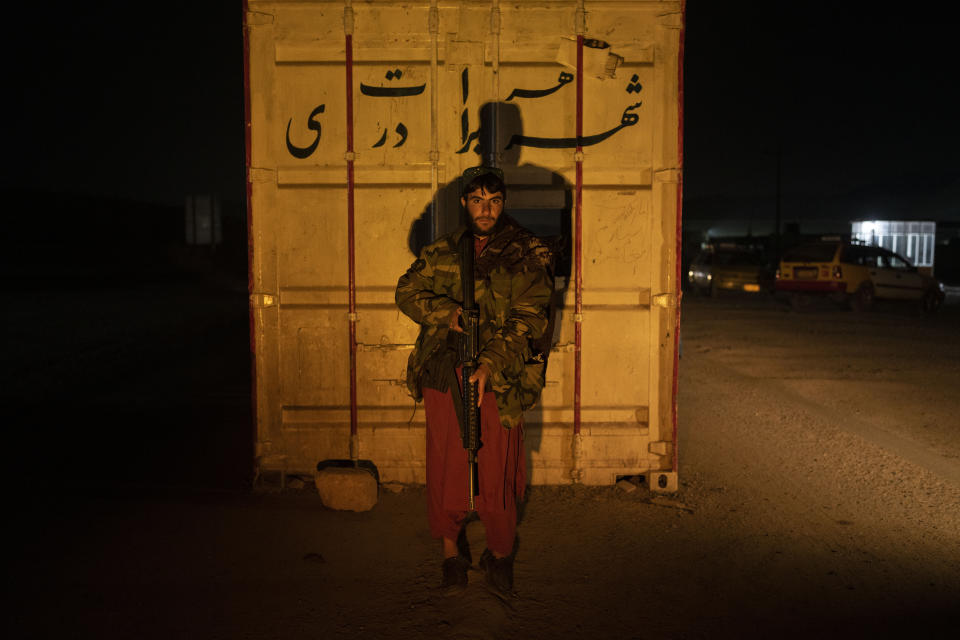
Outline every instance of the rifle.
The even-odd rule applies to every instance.
[[[478,367],[477,358],[479,352],[479,311],[476,304],[474,292],[474,243],[473,234],[468,230],[462,236],[460,245],[461,259],[461,278],[463,290],[463,301],[461,318],[464,332],[461,336],[459,358],[461,366],[461,393],[463,408],[461,431],[463,446],[468,455],[468,510],[475,511],[475,497],[478,493],[477,458],[477,451],[480,445],[480,418],[478,400],[483,390],[478,390],[476,381],[472,383],[468,381]]]

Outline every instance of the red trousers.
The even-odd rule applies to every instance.
[[[526,462],[523,448],[522,425],[512,429],[502,427],[493,391],[483,395],[481,406],[481,446],[478,451],[479,494],[475,502],[478,515],[486,530],[487,547],[493,552],[504,555],[512,554],[517,520],[516,501],[523,496],[526,483]],[[463,447],[451,393],[424,388],[423,392],[426,418],[426,477],[428,496],[428,519],[432,537],[456,540],[468,512],[467,494],[468,490],[467,453]]]

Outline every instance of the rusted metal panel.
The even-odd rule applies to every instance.
[[[617,475],[675,473],[675,392],[679,187],[681,180],[679,78],[683,9],[680,1],[534,2],[273,2],[248,0],[245,25],[248,48],[248,164],[251,252],[251,316],[255,358],[257,453],[264,465],[280,460],[287,470],[311,471],[319,460],[357,456],[374,461],[384,481],[424,481],[423,416],[401,384],[417,328],[393,306],[393,286],[414,258],[411,246],[455,227],[459,215],[456,180],[465,168],[485,162],[503,167],[508,185],[507,211],[563,249],[557,295],[561,303],[542,403],[527,414],[526,435],[533,483],[613,483]]]

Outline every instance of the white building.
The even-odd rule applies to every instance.
[[[882,247],[906,257],[913,265],[921,268],[932,269],[934,262],[934,252],[936,232],[936,223],[931,221],[908,221],[869,220],[865,221],[853,221],[852,226],[852,238],[870,245]]]

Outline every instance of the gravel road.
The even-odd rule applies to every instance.
[[[83,478],[76,464],[68,473],[18,476],[26,485],[11,509],[12,553],[6,580],[6,637],[187,638],[532,638],[955,637],[960,610],[960,308],[948,307],[931,319],[908,308],[892,307],[861,315],[827,308],[796,314],[767,299],[685,300],[680,385],[681,491],[668,497],[607,487],[533,487],[521,514],[515,597],[503,600],[484,590],[482,575],[472,571],[470,588],[458,598],[439,594],[438,545],[427,535],[423,487],[385,487],[374,510],[358,514],[325,510],[313,488],[245,490],[243,471],[249,454],[243,299],[230,299],[216,331],[167,362],[152,348],[151,366],[129,371],[99,392],[94,384],[56,410],[24,412],[54,436],[53,424],[67,415],[96,414],[104,445],[127,433],[123,446],[78,450],[87,467],[122,470]],[[128,449],[146,441],[162,453],[145,460],[145,474]],[[471,522],[467,531],[477,557],[483,546],[482,525]]]

